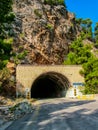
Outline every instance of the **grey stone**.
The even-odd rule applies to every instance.
[[[25,61],[20,61],[20,63],[26,64],[30,63],[29,64],[37,63],[35,64],[59,64],[63,63],[65,57],[68,53],[69,52],[68,41],[73,41],[77,35],[78,34],[79,26],[76,25],[74,20],[75,18],[73,14],[68,12],[66,8],[62,5],[50,6],[52,5],[44,4],[44,0],[18,0],[20,1],[17,0],[14,7],[18,7],[17,8],[13,8],[14,13],[15,11],[16,16],[14,24],[14,29],[15,35],[14,33],[15,39],[15,43],[13,47],[16,52],[16,53],[20,51],[17,45],[18,42],[20,46],[21,45],[26,45],[22,47],[24,47],[23,49],[25,50],[25,49],[29,51],[29,52],[27,55],[28,60],[23,59],[21,59]],[[25,36],[24,38],[20,38],[20,34],[22,33],[26,35]],[[32,57],[36,57],[35,59],[31,58],[32,52],[34,56]],[[31,46],[30,48],[31,43],[34,47],[34,50]],[[20,8],[21,6],[22,8],[22,9]],[[27,46],[26,49],[25,46],[26,46]],[[57,56],[58,53],[58,58]]]

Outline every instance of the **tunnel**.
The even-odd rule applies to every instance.
[[[31,98],[41,98],[39,99],[44,98],[58,98],[65,97],[67,91],[70,86],[70,82],[69,82],[68,78],[63,75],[59,73],[53,72],[49,72],[42,74],[38,77],[36,78],[32,85],[31,90]]]

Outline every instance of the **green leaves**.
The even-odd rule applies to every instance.
[[[5,25],[6,23],[9,24],[14,20],[15,16],[13,12],[12,11],[12,0],[0,0],[0,38],[2,38],[6,37],[6,29]]]
[[[93,36],[92,29],[92,23],[91,19],[87,18],[87,19],[78,18],[80,19],[77,19],[75,20],[77,24],[81,26],[82,28],[83,33],[85,34],[84,37],[85,38],[92,40]]]
[[[82,65],[83,67],[83,68],[80,72],[81,75],[84,76],[85,80],[85,88],[84,93],[87,94],[98,93],[98,58],[95,57],[91,52],[91,46],[87,44],[84,45],[82,42],[82,38],[80,38],[82,37],[78,38],[74,41],[72,43],[70,47],[71,51],[68,55],[67,58],[68,59],[64,61],[64,64],[69,64]]]
[[[53,5],[64,5],[64,0],[44,0],[45,5],[46,4]]]
[[[92,56],[92,53],[90,52],[91,48],[91,46],[87,45],[84,46],[82,42],[82,39],[81,38],[77,38],[74,42],[73,41],[70,47],[70,48],[72,52],[69,53],[67,57],[67,60],[63,62],[65,63],[63,64],[75,64],[80,65],[87,62],[89,58],[93,57]]]
[[[10,58],[11,54],[10,53],[12,49],[12,45],[13,39],[11,38],[2,40],[0,38],[0,69],[1,69],[6,66],[7,63]]]
[[[98,93],[98,59],[94,57],[93,57],[89,59],[87,63],[83,64],[83,68],[82,73],[84,76],[86,85],[85,88],[84,92],[87,93]]]
[[[12,11],[12,0],[0,0],[0,23],[2,23],[6,21],[6,19],[11,11]]]
[[[98,47],[98,21],[95,26],[94,32],[95,38],[95,43],[96,41],[95,46],[97,49]]]
[[[10,38],[9,39],[8,28],[10,28],[10,24],[13,20],[15,16],[13,12],[12,11],[12,0],[0,0],[0,69],[1,69],[6,66],[7,63],[11,55],[12,46],[13,40],[14,39]]]
[[[11,39],[7,39],[1,40],[0,38],[0,59],[4,59],[4,55],[9,55],[11,50],[12,50],[11,43],[12,45],[13,39],[9,38]]]

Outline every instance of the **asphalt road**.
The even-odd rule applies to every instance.
[[[24,116],[24,117],[18,120],[13,122],[6,130],[98,130],[98,100],[82,101],[77,100],[73,99],[69,100],[70,99],[66,99],[62,98],[64,99],[55,99],[43,100],[39,101],[39,104],[34,112]]]

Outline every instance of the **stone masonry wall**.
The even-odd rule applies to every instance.
[[[16,74],[17,84],[17,92],[20,93],[25,94],[26,91],[30,91],[33,83],[35,80],[36,79],[42,74],[49,72],[55,72],[60,73],[66,77],[67,77],[69,81],[71,84],[71,85],[75,82],[84,82],[84,78],[79,74],[79,72],[82,68],[81,66],[71,65],[67,66],[63,65],[59,65],[43,66],[45,65],[41,66],[25,65],[21,65],[17,66]]]

